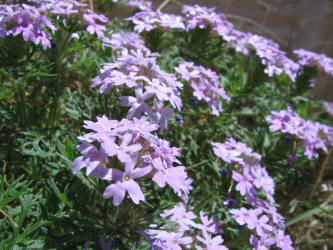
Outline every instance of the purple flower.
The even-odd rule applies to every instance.
[[[284,231],[282,230],[277,230],[273,233],[275,233],[276,239],[276,245],[280,248],[284,250],[293,250],[294,248],[292,246],[292,242],[289,235],[285,235]]]
[[[294,153],[290,155],[290,156],[287,160],[288,163],[295,163],[298,159],[296,155],[296,152],[294,152]]]
[[[232,178],[239,183],[236,186],[236,190],[240,192],[240,194],[244,196],[245,194],[250,192],[253,186],[252,181],[255,179],[250,174],[250,170],[248,166],[244,166],[243,173],[241,174],[236,171],[233,171],[232,174]]]
[[[176,158],[180,156],[179,149],[179,148],[174,147],[170,147],[170,142],[166,140],[160,139],[158,139],[152,147],[153,147],[155,151],[153,158],[162,157],[170,167],[174,163],[180,163],[178,159]]]
[[[179,66],[175,68],[176,72],[180,74],[182,78],[189,82],[194,91],[193,94],[196,99],[206,101],[212,109],[214,115],[218,115],[222,108],[221,104],[217,102],[217,97],[226,100],[230,100],[230,98],[225,92],[223,88],[219,88],[219,83],[217,74],[209,69],[205,69],[204,67],[200,66],[196,66],[191,62],[182,62]]]
[[[185,167],[181,166],[173,167],[167,167],[167,162],[163,161],[158,157],[159,158],[155,158],[152,162],[153,165],[155,170],[157,170],[152,180],[160,187],[163,188],[167,184],[176,192],[174,193],[181,194],[183,190],[185,194],[187,190],[186,178],[187,180],[187,175],[185,171]]]
[[[181,109],[182,103],[180,96],[180,90],[182,87],[182,83],[178,82],[176,76],[162,71],[156,63],[156,53],[151,53],[148,49],[128,50],[124,48],[121,53],[123,54],[118,57],[116,63],[106,63],[102,69],[102,76],[95,77],[93,80],[93,86],[101,85],[100,90],[101,93],[107,93],[113,87],[117,87],[118,90],[123,89],[125,85],[130,88],[135,88],[136,97],[128,96],[123,96],[120,98],[122,106],[127,106],[131,107],[128,113],[128,118],[139,117],[145,112],[154,121],[160,124],[161,131],[167,130],[167,118],[172,117],[172,109],[166,106],[168,102],[174,108]]]
[[[266,223],[269,222],[269,218],[265,215],[263,215],[257,222],[256,227],[256,231],[259,236],[263,236],[267,234],[266,233],[273,230],[273,227],[270,225]]]
[[[109,185],[105,190],[103,194],[103,198],[106,199],[113,197],[113,205],[118,206],[123,200],[125,196],[126,190],[130,197],[135,204],[139,204],[140,200],[144,201],[144,195],[142,192],[140,186],[133,180],[144,176],[150,172],[152,168],[150,167],[141,168],[139,167],[135,168],[137,161],[137,155],[133,155],[130,162],[125,162],[125,171],[123,172],[119,170],[115,169],[109,169],[108,173],[102,178],[105,180],[111,180],[116,182],[116,183]]]
[[[104,236],[100,236],[99,238],[99,242],[100,246],[102,249],[103,250],[111,250],[116,247],[116,243],[111,239],[108,239],[110,238]]]
[[[265,205],[267,206],[264,209],[264,210],[271,219],[273,223],[277,225],[281,225],[282,228],[284,223],[284,218],[277,212],[277,208],[273,206],[269,205]]]
[[[83,7],[88,5],[86,4],[80,3],[77,1],[70,0],[68,1],[55,1],[50,5],[46,7],[49,9],[51,9],[51,13],[56,14],[60,14],[68,16],[75,13],[78,13],[78,7]]]
[[[265,168],[264,168],[260,166],[256,166],[252,168],[251,169],[251,173],[254,179],[253,180],[253,184],[254,184],[256,188],[264,190],[266,194],[266,196],[271,202],[275,202],[274,201],[272,196],[274,193],[275,186],[274,181],[268,174]]]
[[[292,139],[291,136],[288,135],[284,137],[283,140],[286,144],[289,144],[290,143]]]
[[[141,112],[146,112],[150,114],[152,113],[152,112],[149,106],[145,101],[150,98],[153,94],[153,93],[146,91],[144,94],[142,87],[138,86],[135,90],[136,98],[131,96],[124,96],[120,97],[121,102],[120,103],[121,106],[129,106],[131,107],[127,115],[127,119],[130,119],[134,117],[139,117],[141,116]]]
[[[332,116],[333,116],[333,102],[323,102],[324,105],[328,113]]]
[[[110,120],[105,116],[97,118],[97,122],[85,121],[85,128],[89,129],[94,131],[79,138],[82,143],[76,148],[84,155],[75,159],[72,165],[74,169],[73,173],[77,173],[81,169],[86,167],[88,176],[94,176],[103,180],[115,181],[104,191],[104,197],[107,198],[113,197],[113,203],[119,205],[123,199],[127,190],[132,199],[136,204],[143,199],[142,191],[134,180],[146,174],[152,170],[152,164],[154,167],[154,173],[153,180],[159,187],[163,187],[168,183],[178,196],[186,200],[191,189],[191,185],[192,179],[188,178],[184,166],[174,166],[175,163],[180,163],[176,158],[180,156],[179,149],[175,147],[171,147],[168,141],[160,139],[151,133],[159,128],[154,122],[148,122],[146,117],[136,118],[132,120],[123,119],[121,122],[114,120]],[[119,160],[110,160],[109,157],[115,157]],[[125,171],[118,169],[125,165]],[[92,143],[97,143],[98,149]],[[114,168],[108,168],[112,163]]]
[[[104,163],[108,163],[107,155],[103,148],[99,150],[93,145],[90,143],[86,141],[82,141],[82,142],[77,148],[77,150],[81,152],[84,156],[79,157],[74,160],[72,164],[73,169],[73,174],[75,174],[81,169],[85,167],[87,167],[87,168],[86,172],[87,176],[96,175],[97,173],[101,171],[102,165]]]
[[[212,144],[213,146],[213,150],[216,156],[220,157],[222,160],[228,163],[234,162],[243,163],[244,163],[243,159],[240,157],[242,153],[242,152],[228,148],[225,144],[216,142],[214,142]]]
[[[252,249],[259,250],[269,250],[269,246],[268,246],[263,242],[256,237],[252,235],[250,237],[250,242],[253,247],[254,245],[254,248]]]
[[[88,24],[87,28],[85,29],[91,34],[97,33],[96,34],[99,39],[103,39],[105,36],[104,34],[106,30],[106,27],[103,25],[97,24],[95,20],[105,23],[108,20],[104,15],[98,14],[95,13],[90,10],[88,10],[86,14],[83,15],[83,17]]]
[[[193,29],[197,27],[202,28],[211,28],[213,29],[220,25],[222,25],[225,18],[223,14],[219,14],[215,13],[215,8],[209,8],[197,5],[192,6],[188,5],[184,5],[182,12],[186,15],[187,19],[187,23],[186,28],[188,30]]]
[[[205,230],[202,230],[203,236],[203,238],[199,236],[196,237],[198,240],[206,246],[203,248],[209,250],[225,250],[229,249],[221,244],[224,242],[224,241],[220,235],[213,237]],[[197,247],[198,250],[204,249],[198,246]]]
[[[118,121],[114,120],[109,120],[105,115],[101,117],[97,117],[97,122],[94,122],[86,120],[85,119],[83,127],[87,129],[89,129],[94,131],[96,132],[88,134],[90,140],[96,140],[100,142],[104,142],[104,139],[109,138],[116,135],[116,132],[113,130],[118,127],[120,124]]]
[[[175,222],[180,226],[180,230],[183,231],[187,230],[191,227],[196,227],[196,223],[193,221],[196,217],[196,215],[192,212],[187,212],[184,204],[183,203],[179,203],[172,209],[168,210],[164,210],[162,214],[160,216],[163,218],[170,216],[167,220]]]
[[[179,124],[183,124],[184,120],[183,121],[183,116],[181,114],[177,114],[175,117],[176,123]]]
[[[159,101],[155,98],[154,101],[154,107],[153,105],[152,110],[154,112],[152,115],[152,119],[157,123],[155,124],[160,124],[160,132],[163,133],[163,131],[167,130],[168,128],[168,124],[167,119],[172,117],[173,111],[172,109],[168,107],[164,107],[164,106],[163,102]]]
[[[302,65],[307,65],[312,66],[317,65],[326,73],[332,76],[333,76],[333,59],[328,57],[324,54],[320,54],[302,49],[298,49],[293,51],[293,53],[297,55],[299,59],[298,63]]]
[[[314,157],[318,158],[318,154],[316,150],[321,149],[324,151],[327,151],[327,146],[332,145],[333,128],[319,123],[302,119],[299,115],[289,108],[286,110],[276,111],[272,111],[272,115],[265,119],[271,123],[270,129],[274,132],[279,130],[283,133],[293,134],[302,139],[305,147],[305,155],[310,159]]]
[[[251,244],[254,246],[254,249],[269,249],[273,244],[277,244],[275,238],[271,233],[284,227],[284,218],[278,213],[276,208],[271,205],[275,202],[273,197],[274,191],[274,182],[264,167],[260,166],[261,156],[253,151],[243,143],[238,142],[231,138],[230,138],[224,143],[211,143],[214,147],[214,153],[225,161],[230,163],[234,162],[238,163],[232,173],[232,177],[237,183],[236,190],[239,191],[244,198],[248,205],[252,206],[255,209],[249,209],[242,207],[239,209],[231,209],[230,212],[238,224],[242,226],[246,225],[248,229],[255,231],[259,237],[252,235],[250,239]],[[268,202],[258,197],[262,192],[257,191],[263,191]],[[236,157],[231,158],[230,153],[234,151],[239,153],[238,154],[234,153]],[[331,133],[329,128],[325,127],[325,133],[329,134]],[[228,201],[224,202],[225,205],[229,205],[230,196],[228,197]],[[283,121],[284,119],[279,118],[279,122]]]
[[[144,41],[142,39],[139,35],[133,32],[120,32],[112,34],[111,40],[106,38],[104,40],[104,45],[110,47],[115,50],[118,54],[116,55],[119,55],[127,53],[132,50],[140,50],[144,51],[145,49],[149,54],[149,49],[144,45]]]
[[[232,207],[236,207],[237,203],[238,202],[234,199],[230,198],[228,198],[227,203],[228,206],[232,208]]]
[[[230,213],[234,215],[232,216],[236,221],[239,225],[243,226],[243,225],[247,224],[247,227],[252,230],[256,228],[258,223],[258,216],[261,212],[260,210],[252,209],[248,210],[248,209],[242,207],[240,210],[236,209],[232,209],[231,208]]]
[[[139,8],[139,9],[144,11],[149,10],[151,10],[152,3],[150,1],[142,0],[131,0],[126,4],[129,6],[135,7]]]
[[[140,150],[143,147],[139,144],[130,144],[132,141],[132,135],[130,134],[125,134],[122,138],[121,144],[119,145],[115,143],[113,139],[109,138],[105,138],[103,144],[102,142],[102,146],[105,150],[108,155],[111,156],[117,155],[118,158],[120,162],[124,163],[131,162],[132,160],[130,155]]]
[[[161,248],[162,249],[182,250],[181,244],[182,245],[188,245],[193,242],[193,238],[188,236],[184,237],[183,236],[184,232],[177,232],[179,233],[163,231],[161,230],[162,231],[158,231],[156,236],[154,237],[159,240],[154,244],[154,249],[156,246]]]
[[[218,230],[218,227],[221,225],[215,220],[217,219],[213,218],[209,219],[208,215],[205,212],[201,211],[200,210],[200,215],[201,223],[203,224],[197,224],[196,227],[201,230],[204,231],[215,234],[218,233],[222,232]]]
[[[41,11],[33,6],[22,4],[24,5],[4,5],[0,6],[0,11],[2,18],[0,22],[0,29],[4,35],[11,35],[16,36],[22,34],[24,41],[31,41],[37,45],[37,44],[41,43],[44,50],[51,47],[50,34],[43,30],[41,30],[45,27],[52,31],[52,32],[56,30],[56,27],[52,24],[52,22],[39,12]],[[10,22],[12,27],[10,30],[6,30],[4,26]]]
[[[150,10],[147,10],[135,13],[135,15],[131,17],[126,19],[127,20],[132,21],[135,25],[134,30],[139,33],[141,33],[144,31],[149,31],[157,28],[161,28],[162,30],[166,30],[171,28],[174,29],[185,29],[185,28],[182,17],[176,15],[163,13],[159,11],[153,11],[149,9]]]
[[[294,83],[301,65],[293,61],[286,56],[286,52],[281,51],[278,44],[271,40],[260,36],[249,33],[247,37],[246,43],[255,49],[256,54],[261,60],[262,64],[266,66],[265,72],[270,76],[277,75],[281,74],[283,72],[287,74]]]

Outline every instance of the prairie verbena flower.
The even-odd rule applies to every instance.
[[[323,151],[327,152],[329,146],[333,146],[333,127],[332,127],[315,122],[303,119],[296,113],[289,108],[286,110],[276,111],[272,111],[272,115],[267,117],[266,120],[271,123],[270,130],[274,132],[276,131],[280,131],[283,133],[294,135],[303,140],[303,144],[305,148],[305,155],[311,160],[314,156],[316,159],[319,155],[317,151],[318,149],[322,149]]]
[[[140,187],[141,178],[152,172],[152,181],[162,188],[168,185],[173,189],[176,194],[185,199],[186,199],[191,189],[191,181],[186,174],[184,166],[174,166],[180,161],[176,158],[180,156],[179,149],[175,147],[171,147],[169,142],[159,138],[151,133],[159,128],[156,123],[147,121],[146,117],[136,118],[132,120],[124,119],[120,121],[109,119],[105,116],[97,118],[97,122],[85,121],[85,128],[93,131],[78,138],[82,142],[77,148],[83,155],[76,158],[72,164],[74,174],[83,168],[87,168],[87,176],[93,176],[103,180],[113,182],[105,190],[103,194],[104,199],[113,198],[113,205],[117,206],[121,204],[127,192],[134,203],[137,204],[145,199],[145,197]],[[94,144],[98,144],[97,148]]]
[[[217,116],[222,110],[222,106],[219,100],[230,100],[230,97],[226,93],[223,88],[219,88],[219,79],[217,75],[214,71],[205,68],[201,66],[196,66],[191,62],[181,62],[175,69],[176,72],[179,73],[182,78],[188,82],[193,89],[193,95],[198,101],[203,100],[208,103],[208,104],[212,109],[212,113]]]
[[[185,29],[185,26],[183,22],[183,17],[171,14],[169,14],[163,13],[159,11],[153,11],[149,9],[139,12],[135,13],[135,15],[126,19],[133,22],[135,26],[134,27],[134,31],[141,33],[144,31],[150,31],[154,29],[159,28],[163,30],[172,29]]]
[[[329,57],[324,54],[320,54],[302,49],[298,49],[293,51],[293,53],[297,55],[298,59],[298,63],[303,66],[307,65],[310,66],[314,66],[316,65],[326,73],[329,75],[333,76],[333,59]]]
[[[239,142],[230,137],[225,143],[212,142],[214,153],[223,160],[230,164],[236,164],[232,173],[233,180],[237,182],[235,189],[243,196],[248,204],[254,208],[249,209],[242,206],[240,209],[231,209],[230,212],[237,223],[242,226],[245,226],[257,235],[251,235],[250,242],[256,249],[260,246],[267,250],[271,245],[283,246],[274,233],[280,231],[284,234],[284,218],[278,213],[276,208],[271,205],[275,203],[273,196],[275,191],[275,185],[273,180],[269,175],[266,169],[260,165],[261,155],[254,152],[243,143]],[[223,204],[233,207],[238,204],[228,197],[228,201]],[[290,240],[282,249],[292,249]],[[264,198],[268,201],[262,200],[260,193],[264,193]]]
[[[44,50],[51,48],[51,36],[49,32],[53,32],[57,29],[48,18],[44,15],[40,13],[40,9],[30,5],[23,4],[21,5],[0,5],[0,12],[2,19],[0,22],[0,28],[2,36],[6,36],[10,35],[17,36],[22,34],[24,41],[30,41],[37,45],[37,44],[41,44]],[[8,29],[7,30],[6,25],[12,28]]]
[[[127,116],[128,120],[134,117],[139,118],[143,115],[147,115],[160,126],[161,132],[168,129],[167,119],[172,117],[173,109],[181,110],[182,102],[180,98],[180,91],[183,87],[182,83],[178,81],[175,75],[166,72],[160,69],[156,62],[157,53],[152,53],[147,49],[128,50],[124,48],[121,53],[116,62],[104,64],[101,71],[102,75],[93,79],[93,87],[100,85],[100,93],[108,93],[112,87],[119,88],[126,86],[131,89],[134,89],[135,97],[131,96],[120,96],[120,105],[130,107]],[[130,44],[126,42],[122,43],[125,47]],[[168,103],[172,106],[170,108],[165,105]],[[117,41],[111,39],[111,43]]]

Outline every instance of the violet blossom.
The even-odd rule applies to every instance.
[[[224,89],[219,87],[219,79],[216,73],[210,69],[206,69],[201,66],[196,66],[191,62],[182,62],[179,66],[175,68],[176,72],[179,73],[182,78],[189,82],[194,91],[193,94],[198,100],[203,100],[208,103],[211,108],[214,115],[219,115],[219,113],[222,109],[222,105],[217,101],[220,99],[226,100],[230,100],[230,97],[225,93]]]
[[[333,146],[333,127],[328,126],[315,122],[303,119],[296,113],[289,108],[286,110],[276,111],[272,111],[272,115],[267,117],[266,120],[271,123],[270,130],[274,132],[276,131],[280,131],[284,133],[295,135],[303,140],[303,144],[305,147],[305,155],[311,160],[314,156],[316,159],[319,155],[317,151],[318,149],[322,149],[323,151],[327,152],[329,146]]]
[[[133,153],[131,161],[125,162],[125,168],[124,172],[117,169],[109,169],[101,179],[105,180],[114,181],[115,183],[108,186],[105,190],[103,194],[103,198],[106,199],[113,197],[113,205],[118,206],[123,200],[125,196],[126,191],[128,192],[130,197],[135,204],[139,204],[140,200],[144,200],[144,195],[138,183],[133,180],[139,178],[140,178],[146,175],[150,172],[152,168],[150,166],[142,168],[139,167],[135,168],[137,161],[138,155]]]
[[[45,50],[51,47],[51,34],[43,30],[48,30],[52,32],[56,30],[56,28],[48,18],[40,13],[39,9],[33,6],[24,4],[20,5],[0,5],[0,28],[2,36],[7,35],[11,35],[16,36],[22,34],[23,39],[26,41],[31,41],[35,44],[41,44],[44,50]],[[11,29],[6,30],[6,25],[10,23],[12,25]]]
[[[252,235],[249,242],[257,249],[268,249],[274,244],[283,249],[292,249],[291,242],[283,246],[275,233],[280,231],[284,232],[284,218],[279,214],[274,206],[275,202],[273,197],[275,190],[275,185],[273,180],[269,175],[266,169],[260,165],[261,155],[257,154],[244,144],[233,139],[229,138],[225,143],[212,143],[216,155],[234,167],[232,174],[233,180],[237,182],[236,189],[245,199],[248,205],[252,207],[250,209],[243,207],[239,209],[231,209],[230,212],[237,223],[242,226],[246,225],[247,228],[255,232],[256,236]],[[264,199],[261,198],[264,193]]]
[[[183,85],[177,79],[175,75],[167,73],[160,69],[156,62],[157,53],[152,53],[147,49],[128,50],[124,48],[121,53],[116,62],[104,64],[101,71],[102,75],[98,76],[93,79],[93,87],[100,85],[100,93],[107,93],[113,87],[122,87],[134,88],[136,97],[130,96],[120,96],[120,105],[130,107],[126,118],[138,117],[139,118],[143,115],[148,115],[154,121],[159,124],[162,132],[167,129],[167,118],[172,118],[172,109],[165,106],[168,102],[174,108],[180,110],[182,105],[180,97],[180,91]],[[125,47],[128,43],[123,43]]]
[[[180,156],[179,149],[175,147],[171,147],[168,141],[160,139],[151,133],[158,129],[156,123],[147,121],[146,117],[136,118],[132,120],[123,119],[120,122],[116,120],[110,120],[105,116],[97,118],[97,122],[85,121],[85,128],[93,131],[78,138],[82,143],[76,148],[83,154],[73,161],[72,165],[74,174],[84,168],[87,168],[87,176],[93,177],[112,182],[105,190],[103,195],[104,199],[113,198],[113,205],[118,206],[123,200],[127,191],[131,199],[136,204],[145,199],[137,180],[151,172],[152,172],[152,181],[156,183],[162,188],[167,184],[173,189],[176,194],[186,200],[191,189],[191,179],[187,176],[184,166],[174,166],[180,161],[176,158]]]
[[[299,60],[298,63],[304,66],[304,65],[313,66],[318,65],[323,71],[329,75],[333,76],[333,59],[329,57],[324,54],[320,54],[302,49],[298,49],[293,51],[294,54],[296,54]]]
[[[221,225],[213,218],[209,218],[206,212],[200,211],[200,217],[201,221],[196,222],[197,216],[191,211],[191,207],[188,208],[184,203],[179,203],[173,207],[175,208],[164,210],[160,216],[170,222],[176,223],[178,227],[178,233],[168,232],[164,228],[158,229],[154,229],[155,225],[151,225],[152,229],[142,233],[154,249],[180,249],[183,244],[186,249],[186,245],[188,245],[194,241],[195,242],[195,249],[208,249],[212,250],[219,249],[224,250],[229,249],[223,245],[224,240],[221,235],[215,235],[223,233],[217,228]],[[194,236],[198,240],[194,240]]]
[[[163,13],[159,11],[146,10],[144,11],[138,12],[133,16],[126,19],[127,20],[131,21],[135,24],[134,31],[141,33],[144,31],[149,31],[157,28],[161,28],[162,30],[171,29],[185,29],[185,28],[182,17],[176,15]]]
[[[325,107],[327,112],[332,116],[333,116],[333,102],[323,102],[324,106]]]

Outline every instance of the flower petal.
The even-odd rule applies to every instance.
[[[144,176],[150,172],[151,172],[152,168],[151,166],[147,166],[149,167],[139,168],[134,169],[134,170],[131,176],[134,179],[139,178],[143,176]]]
[[[120,162],[125,163],[131,162],[132,160],[130,156],[130,155],[127,154],[123,152],[118,152],[118,153],[117,155]]]
[[[144,195],[141,190],[140,186],[134,181],[133,180],[129,180],[128,182],[127,180],[127,186],[126,188],[131,198],[135,204],[139,204],[139,201],[142,200],[142,202],[145,198]]]
[[[123,183],[119,182],[115,183],[117,184],[112,184],[108,186],[105,190],[103,194],[103,198],[106,199],[113,197],[113,204],[114,206],[118,206],[123,200],[125,195],[125,187]]]

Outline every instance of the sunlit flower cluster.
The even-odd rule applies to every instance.
[[[221,235],[222,231],[219,230],[220,224],[213,218],[209,218],[206,212],[200,211],[200,221],[197,217],[190,209],[186,209],[186,205],[183,203],[178,203],[174,208],[164,211],[160,216],[170,222],[175,223],[178,228],[178,232],[169,232],[163,228],[152,229],[144,233],[145,237],[154,249],[182,249],[182,247],[193,247],[198,250],[206,249],[209,250],[224,250],[229,249],[223,245],[224,240]],[[156,225],[152,225],[151,227],[156,227]]]
[[[284,219],[277,211],[273,197],[275,189],[274,181],[269,175],[265,168],[260,165],[261,155],[252,151],[252,149],[248,147],[243,143],[235,141],[233,138],[229,138],[225,143],[216,142],[212,143],[215,154],[230,165],[232,169],[232,178],[237,184],[235,188],[244,198],[244,200],[250,207],[245,206],[238,209],[231,209],[230,212],[238,224],[242,226],[246,225],[253,233],[250,238],[250,242],[255,249],[269,249],[274,245],[282,249],[293,249],[290,237],[284,233]]]
[[[246,56],[255,53],[265,68],[264,72],[270,77],[275,75],[286,74],[294,83],[305,65],[318,66],[333,77],[333,59],[322,54],[318,54],[301,49],[294,51],[300,61],[295,62],[272,40],[250,33],[246,33],[236,29],[222,13],[217,13],[214,8],[184,5],[182,10],[183,16],[163,13],[159,10],[153,11],[151,2],[138,0],[127,1],[127,5],[140,10],[126,20],[134,24],[133,32],[112,32],[107,27],[109,20],[106,16],[94,12],[88,8],[88,4],[73,0],[31,0],[32,5],[20,4],[0,5],[0,37],[22,35],[24,41],[30,41],[37,45],[41,44],[44,50],[51,48],[57,30],[56,23],[65,27],[70,23],[74,23],[79,32],[96,36],[103,49],[108,46],[112,51],[109,62],[101,64],[100,74],[92,79],[92,87],[98,87],[101,94],[112,95],[114,101],[111,105],[119,110],[120,120],[109,118],[110,112],[97,117],[97,121],[84,121],[83,127],[90,131],[77,139],[81,142],[76,148],[81,154],[72,163],[73,175],[84,169],[87,177],[98,178],[104,187],[103,198],[112,200],[113,206],[119,206],[128,199],[137,205],[146,200],[146,191],[149,187],[170,188],[182,202],[169,209],[164,210],[160,215],[166,222],[164,226],[151,225],[149,230],[143,230],[139,232],[149,243],[153,249],[190,249],[225,250],[221,227],[215,218],[211,218],[204,212],[191,207],[192,201],[190,196],[193,180],[187,174],[186,169],[179,160],[181,156],[180,149],[170,145],[169,141],[162,138],[170,126],[169,119],[174,117],[176,126],[185,126],[184,117],[180,112],[183,105],[182,94],[187,83],[193,91],[193,99],[197,102],[206,102],[214,115],[220,116],[223,111],[222,102],[232,100],[223,88],[218,73],[181,57],[168,74],[159,63],[162,56],[146,46],[143,37],[155,29],[165,32],[174,29],[183,34],[188,34],[194,30],[207,29],[213,37],[223,38],[228,50],[239,52]],[[268,249],[274,246],[284,249],[293,249],[290,237],[285,234],[284,218],[278,213],[274,198],[275,184],[265,167],[261,166],[262,156],[243,143],[229,137],[224,143],[212,142],[213,152],[228,165],[218,171],[225,179],[229,178],[231,184],[228,191],[228,200],[225,205],[233,208],[226,211],[240,226],[245,226],[251,231],[250,242],[254,249]],[[269,129],[273,132],[279,131],[289,135],[284,139],[288,144],[292,135],[302,140],[305,150],[305,155],[310,159],[319,157],[319,149],[327,152],[329,147],[333,145],[333,128],[314,121],[305,120],[289,108],[287,110],[275,111],[266,119],[270,124]],[[167,223],[175,224],[179,230],[171,232],[167,230]],[[99,237],[103,244],[110,246],[112,242],[108,237]],[[241,200],[230,198],[234,189],[240,194]],[[331,115],[333,112],[332,103],[323,103]],[[121,1],[111,0],[116,4]],[[66,35],[74,35],[66,31]],[[159,129],[161,136],[157,136]]]
[[[305,120],[296,113],[289,108],[286,110],[276,111],[272,111],[272,115],[267,117],[267,121],[271,123],[270,130],[274,132],[278,131],[289,134],[295,135],[302,140],[305,148],[305,155],[310,159],[314,157],[317,158],[319,155],[317,151],[321,149],[327,153],[328,146],[333,146],[333,127],[328,126],[320,123],[311,121],[309,120]]]
[[[113,198],[113,204],[117,206],[121,204],[127,191],[134,204],[138,204],[145,199],[145,197],[139,185],[140,181],[148,181],[142,178],[150,179],[162,188],[168,185],[181,197],[186,199],[191,189],[191,179],[188,178],[184,166],[173,166],[180,163],[176,158],[180,156],[179,149],[175,147],[170,147],[170,143],[151,134],[159,128],[154,122],[148,122],[145,117],[131,120],[124,119],[120,121],[108,119],[107,116],[97,117],[97,122],[85,121],[85,128],[93,131],[79,138],[81,143],[77,148],[83,155],[74,160],[72,167],[74,168],[73,173],[78,173],[82,168],[86,168],[86,173],[89,177],[93,176],[103,180],[114,182],[106,188],[103,194],[104,199]]]
[[[123,36],[123,40],[120,44],[116,35],[113,36],[110,42],[116,44],[115,50],[122,51],[121,55],[117,58],[116,62],[104,64],[101,70],[102,75],[98,76],[93,79],[93,86],[100,86],[100,93],[108,93],[113,86],[119,89],[126,87],[133,89],[134,96],[120,96],[120,106],[130,107],[127,116],[127,120],[135,117],[139,118],[143,115],[147,115],[161,126],[160,131],[167,130],[168,126],[167,119],[172,117],[173,109],[181,110],[182,102],[180,98],[180,94],[183,84],[177,80],[176,76],[161,70],[159,66],[156,62],[157,53],[152,53],[139,42],[132,39],[132,35]],[[171,107],[166,106],[166,103],[170,103]]]
[[[193,94],[195,98],[200,101],[202,100],[206,102],[212,109],[212,114],[218,115],[222,110],[222,105],[216,100],[221,99],[226,100],[230,100],[230,97],[226,93],[224,89],[219,87],[219,78],[215,72],[209,69],[207,69],[201,66],[196,66],[191,62],[182,62],[179,66],[175,68],[175,71],[180,74],[180,76],[190,84],[193,89]]]

